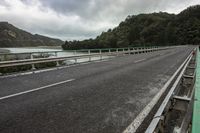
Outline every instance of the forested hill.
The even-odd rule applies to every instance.
[[[97,48],[121,47],[133,46],[137,46],[162,45],[173,45],[196,44],[200,44],[200,5],[195,5],[197,6],[192,6],[188,8],[180,13],[176,15],[174,14],[170,14],[163,12],[147,14],[142,14],[138,15],[128,16],[125,21],[121,22],[118,27],[109,30],[96,37],[95,39],[90,39],[82,41],[66,41],[62,48],[67,49],[74,49]]]
[[[7,22],[0,22],[0,47],[27,47],[32,46],[30,47],[39,46],[59,46],[63,44],[64,42],[58,39],[55,39],[40,35],[36,34],[34,35],[30,33],[20,29],[12,25]]]

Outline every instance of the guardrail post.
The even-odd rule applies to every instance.
[[[88,54],[91,55],[91,51],[89,50],[88,49]],[[89,63],[91,60],[91,56],[89,56]]]
[[[123,50],[123,55],[125,55],[124,51],[125,53],[125,49],[123,47],[122,52]]]
[[[78,54],[77,53],[76,49],[75,51],[74,49],[74,55]]]
[[[100,56],[100,60],[102,60],[102,50],[100,48],[99,52]]]
[[[56,61],[56,66],[60,66],[59,61]]]
[[[110,48],[108,52],[109,52],[108,58],[110,58],[111,54],[111,50]]]
[[[33,70],[37,69],[35,68],[35,64],[33,63],[32,65],[31,63],[32,69]],[[33,54],[30,55],[31,57],[32,60],[34,58],[33,55]]]
[[[60,65],[59,61],[56,61],[56,65],[57,67],[60,66]],[[55,56],[58,57],[58,52],[55,52]]]
[[[128,49],[128,53],[130,56],[131,53],[129,52],[131,52],[129,47]]]
[[[55,57],[57,57],[57,52],[55,52]]]
[[[135,52],[135,48],[132,48],[132,53],[134,56]]]
[[[75,63],[76,65],[77,63],[77,58],[74,59]]]

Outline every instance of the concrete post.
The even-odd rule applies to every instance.
[[[100,56],[100,60],[102,60],[102,50],[100,48],[99,52]]]
[[[57,52],[55,52],[55,57],[57,57]]]
[[[91,55],[91,51],[89,50],[88,49],[88,54]],[[89,63],[91,60],[91,56],[89,56]]]
[[[132,49],[132,53],[134,56],[135,52],[134,53],[135,49],[133,47]]]
[[[74,49],[74,55],[78,54],[77,53],[76,49],[75,51]]]
[[[56,65],[57,67],[60,66],[59,61],[56,61]]]
[[[31,64],[32,68],[32,70],[33,70],[37,69],[35,68],[35,64]],[[33,59],[34,58],[32,53],[31,55],[31,59]]]
[[[117,55],[118,57],[118,48],[116,49]]]

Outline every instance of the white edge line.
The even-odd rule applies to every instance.
[[[170,98],[170,97],[174,91],[182,76],[185,70],[188,65],[190,60],[191,60],[192,56],[191,55],[186,65],[184,66],[179,75],[177,78],[177,80],[173,84],[171,88],[172,88],[167,94],[165,98],[161,104],[159,108],[155,114],[153,119],[152,121],[145,132],[146,133],[152,132],[150,131],[153,130],[154,130],[157,125],[157,121],[159,121],[160,117],[159,117],[160,115],[163,111],[166,106],[166,105],[168,102]],[[154,128],[151,128],[152,127]]]
[[[139,60],[138,60],[133,63],[136,63],[141,62],[146,60],[146,58],[143,59]]]
[[[1,97],[0,96],[0,100],[2,100],[17,96],[29,93],[33,92],[47,88],[55,86],[69,82],[76,80],[74,79],[71,79],[67,80],[59,82],[52,84],[37,88],[30,90],[17,93],[5,96]]]
[[[189,55],[181,65],[171,77],[165,84],[162,88],[153,98],[143,109],[136,117],[131,123],[123,132],[124,133],[135,133],[137,129],[141,124],[146,117],[157,102],[160,98],[167,88],[167,87],[177,74],[184,65],[189,58],[190,58],[191,54],[191,52]]]

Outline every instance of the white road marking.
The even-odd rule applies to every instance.
[[[70,79],[68,80],[67,80],[59,82],[52,84],[37,88],[26,91],[21,92],[9,95],[1,97],[0,96],[0,100],[2,100],[17,96],[29,93],[44,89],[55,86],[69,82],[76,80],[74,79]]]
[[[141,62],[147,59],[145,57],[144,59],[138,60],[133,63],[136,63]]]

